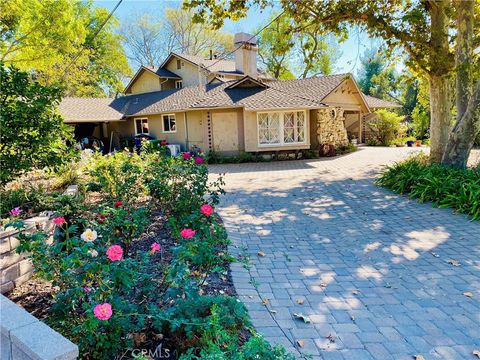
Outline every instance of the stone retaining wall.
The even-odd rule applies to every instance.
[[[15,230],[9,230],[5,231],[0,231],[0,292],[1,294],[11,291],[14,287],[18,286],[28,280],[31,276],[33,272],[33,268],[30,260],[26,259],[24,254],[17,254],[16,249],[19,244],[18,236],[21,231]],[[43,216],[38,216],[25,220],[25,229],[21,232],[31,233],[37,230],[42,230],[49,232],[53,230],[53,226],[48,215],[44,214]]]
[[[6,293],[28,280],[33,275],[33,268],[30,260],[26,259],[24,254],[17,254],[16,249],[19,244],[18,235],[20,231],[16,230],[5,230],[0,232],[0,293]],[[48,233],[53,232],[54,226],[50,220],[51,214],[47,211],[38,216],[24,220],[25,225],[25,229],[21,231],[26,233],[31,233],[38,230],[42,230]],[[75,196],[78,194],[78,188],[75,184],[68,187],[64,194],[68,195]]]
[[[57,332],[2,295],[0,295],[0,360],[73,360],[78,358],[79,351],[77,346]]]

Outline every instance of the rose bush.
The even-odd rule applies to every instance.
[[[131,154],[122,153],[102,158],[93,157],[88,174],[90,183],[103,185],[94,189],[101,192],[99,200],[74,208],[60,207],[54,220],[55,228],[53,236],[42,232],[21,235],[18,251],[27,252],[32,260],[38,275],[52,282],[56,292],[48,324],[80,346],[81,358],[104,359],[111,358],[128,348],[133,349],[139,334],[165,334],[178,344],[178,358],[191,359],[210,353],[216,358],[232,358],[234,353],[253,354],[237,359],[255,359],[260,354],[282,353],[279,349],[272,350],[266,342],[260,342],[255,335],[239,350],[240,334],[249,323],[245,308],[237,299],[226,296],[215,297],[202,295],[209,278],[215,274],[226,275],[226,265],[233,259],[226,250],[228,240],[226,232],[214,210],[223,191],[223,177],[208,184],[208,171],[203,162],[190,156],[167,157],[154,153]],[[164,263],[161,244],[154,242],[140,250],[131,250],[133,240],[138,238],[145,232],[152,208],[159,208],[168,219],[168,225],[177,244],[170,250],[173,257]],[[286,358],[270,356],[269,360]],[[251,344],[259,347],[254,351]]]

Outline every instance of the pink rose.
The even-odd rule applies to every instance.
[[[61,225],[65,223],[66,223],[66,221],[64,217],[57,217],[52,220],[52,222],[56,225]]]
[[[90,293],[92,290],[92,288],[88,286],[84,286],[83,289],[86,293]]]
[[[190,159],[192,155],[188,152],[184,152],[182,155],[184,160],[188,160]]]
[[[123,205],[123,202],[121,201],[115,201],[114,204],[115,207],[119,207]]]
[[[186,239],[191,238],[195,235],[196,231],[190,228],[184,228],[180,233],[181,236]]]
[[[197,155],[194,159],[194,161],[196,165],[200,165],[204,163],[204,159],[202,157],[198,156]]]
[[[16,207],[10,210],[10,214],[15,217],[20,215],[22,211],[20,208],[21,207]]]
[[[161,250],[161,248],[160,244],[159,244],[155,242],[151,245],[151,252],[152,254],[156,252]]]
[[[121,246],[119,245],[112,245],[107,249],[106,253],[108,257],[111,261],[118,261],[122,260],[123,256],[123,250]]]
[[[213,208],[212,206],[208,204],[205,204],[201,206],[200,211],[203,214],[208,217],[212,215],[213,213]]]
[[[160,142],[161,146],[164,146],[168,144],[166,140],[163,140]]]
[[[105,321],[109,319],[112,315],[112,308],[110,304],[109,303],[106,303],[102,304],[97,304],[93,310],[95,317],[99,319],[100,320]]]

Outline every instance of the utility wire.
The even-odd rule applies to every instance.
[[[119,6],[123,1],[124,0],[119,0],[115,7],[112,10],[107,17],[93,35],[92,41],[97,37],[100,32],[113,15]],[[62,76],[65,76],[71,67],[76,61],[86,48],[82,46],[81,48],[74,57],[68,64],[65,69]]]
[[[285,10],[282,11],[282,12],[273,19],[266,25],[263,27],[248,39],[247,42],[248,42],[259,35],[262,32],[266,29],[281,17],[285,12]],[[241,48],[242,45],[240,45],[233,50],[223,55],[213,63],[208,66],[204,67],[202,67],[206,70],[213,66],[230,55],[234,53]]]

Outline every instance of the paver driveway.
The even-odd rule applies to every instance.
[[[226,172],[226,194],[219,209],[233,243],[232,250],[236,255],[249,255],[249,271],[243,262],[232,264],[233,280],[241,300],[246,304],[256,329],[272,342],[282,344],[296,353],[311,354],[313,358],[334,359],[412,359],[414,355],[423,355],[425,359],[474,359],[473,350],[480,349],[480,224],[469,220],[466,216],[453,214],[451,210],[432,208],[430,204],[419,204],[403,196],[398,196],[373,185],[373,178],[381,165],[403,158],[410,152],[420,150],[401,148],[362,148],[358,152],[334,159],[251,164],[211,166],[211,173]],[[295,313],[309,316],[310,324],[295,318]],[[471,292],[473,297],[464,296],[464,292]],[[268,299],[268,304],[262,305],[262,299]],[[298,346],[298,340],[303,341],[303,347]]]

